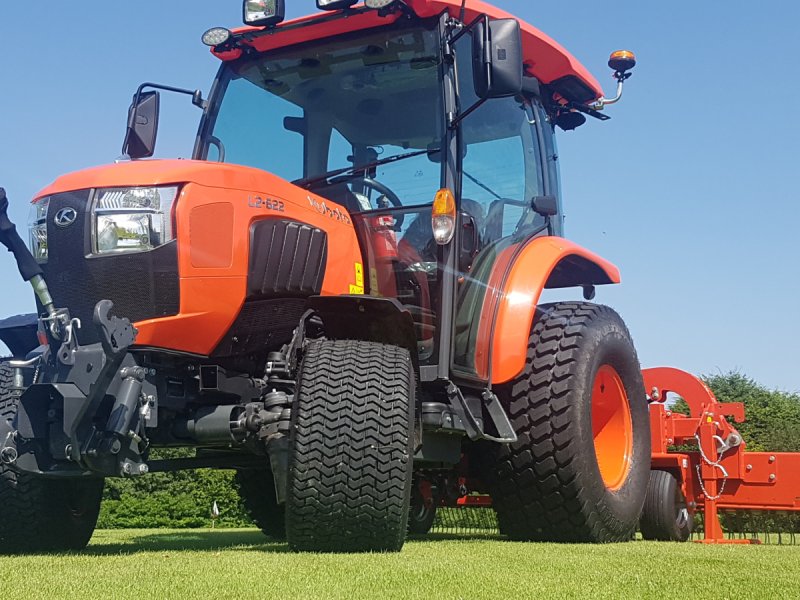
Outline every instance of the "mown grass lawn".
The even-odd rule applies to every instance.
[[[255,530],[131,530],[97,532],[86,552],[66,555],[0,557],[0,593],[3,598],[237,598],[429,598],[582,598],[732,598],[800,598],[800,546],[712,546],[642,542],[604,546],[513,543],[491,538],[451,538],[441,536],[409,541],[402,553],[393,555],[291,554],[285,544],[271,543]]]

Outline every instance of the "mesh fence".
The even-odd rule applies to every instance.
[[[465,536],[494,536],[499,535],[499,530],[496,515],[492,508],[476,507],[461,507],[457,508],[441,507],[437,511],[431,533]]]
[[[746,539],[759,540],[762,544],[785,545],[800,545],[800,515],[791,513],[771,511],[739,511],[720,513],[720,520],[727,539]],[[704,535],[704,523],[702,513],[695,516],[695,524],[691,539],[702,540]]]
[[[800,545],[800,515],[774,512],[740,512],[721,513],[720,517],[727,539],[750,539],[759,540],[762,544],[783,545]],[[495,510],[489,507],[463,507],[453,508],[443,507],[438,509],[431,532],[435,534],[476,537],[500,536]],[[703,514],[696,514],[692,540],[702,540],[704,535]]]

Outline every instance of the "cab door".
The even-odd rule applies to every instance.
[[[541,129],[537,121],[543,114],[534,97],[521,96],[489,100],[461,121],[459,133],[461,152],[459,207],[469,222],[467,230],[476,232],[473,239],[476,244],[471,260],[461,262],[462,271],[457,280],[453,351],[451,369],[458,378],[484,382],[489,380],[490,351],[494,313],[502,281],[517,252],[533,237],[548,234],[545,218],[532,211],[532,199],[547,193]],[[473,84],[470,36],[465,36],[456,43],[456,75],[460,110],[465,110],[478,101]]]

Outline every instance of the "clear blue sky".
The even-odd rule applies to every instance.
[[[496,0],[497,4],[539,27],[571,50],[612,93],[613,82],[606,64],[609,52],[621,47],[635,50],[640,61],[621,104],[608,109],[613,121],[591,123],[560,138],[568,237],[615,262],[622,269],[623,285],[598,289],[598,301],[614,306],[628,322],[644,366],[673,365],[701,374],[738,369],[768,386],[800,391],[800,315],[796,309],[800,292],[800,168],[800,128],[792,102],[800,96],[799,41],[800,3],[778,0],[767,3],[677,1],[665,3],[635,1],[560,3],[525,0]],[[4,47],[0,61],[0,181],[12,200],[12,217],[25,229],[28,199],[61,173],[113,161],[119,154],[127,108],[136,85],[146,80],[208,90],[218,63],[199,41],[208,26],[240,24],[241,2],[234,0],[103,2],[92,0],[41,4],[24,0],[1,0],[0,11]],[[187,100],[164,97],[159,155],[189,156],[199,113]],[[30,311],[33,303],[27,287],[20,282],[9,255],[0,252],[0,316]],[[311,0],[288,0],[290,17],[313,11]]]

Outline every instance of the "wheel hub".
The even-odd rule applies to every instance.
[[[623,486],[630,470],[633,451],[633,430],[628,399],[622,380],[616,370],[606,363],[599,368],[595,378],[592,394],[592,426],[595,452],[602,479],[609,490],[616,491]]]

